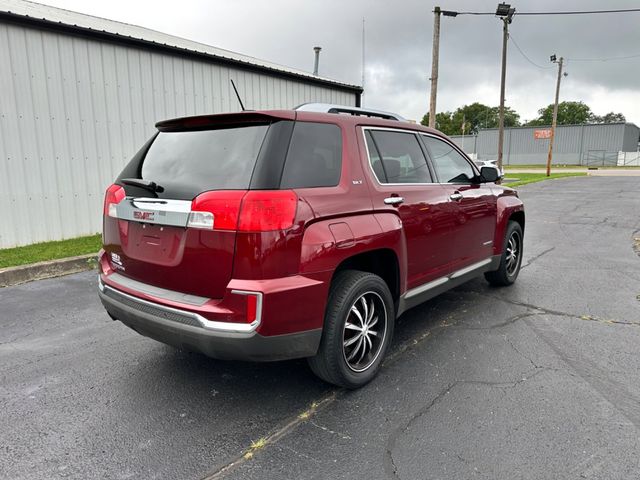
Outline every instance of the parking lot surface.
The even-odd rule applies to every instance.
[[[640,477],[640,257],[634,249],[634,237],[640,236],[640,185],[637,178],[577,177],[528,185],[519,190],[527,208],[523,271],[514,287],[490,288],[483,279],[475,280],[406,313],[399,319],[392,351],[376,381],[355,392],[332,388],[313,377],[304,361],[263,364],[224,362],[177,351],[138,335],[107,316],[96,297],[97,274],[90,272],[0,289],[0,477],[9,479],[72,478],[302,478],[510,479],[583,478],[627,479]],[[254,450],[242,457],[254,441]]]

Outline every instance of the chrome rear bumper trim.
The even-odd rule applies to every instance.
[[[99,278],[99,290],[109,297],[109,292],[113,292],[111,299],[118,302],[118,296],[124,297],[131,303],[149,307],[149,308],[187,319],[191,319],[200,327],[209,330],[231,333],[252,333],[257,329],[261,322],[262,300],[263,296],[261,292],[235,291],[231,292],[246,295],[250,294],[258,296],[257,317],[253,322],[246,324],[214,321],[207,319],[196,313],[182,310],[170,307],[157,303],[148,301],[123,292],[112,287],[104,283]],[[189,323],[180,321],[179,323]]]

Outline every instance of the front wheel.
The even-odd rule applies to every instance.
[[[499,268],[495,271],[485,273],[485,278],[491,285],[500,286],[507,286],[514,283],[520,271],[523,251],[523,232],[520,224],[514,221],[510,221],[508,225],[505,237],[504,248],[501,258]]]
[[[327,382],[351,389],[361,387],[372,379],[377,374],[389,345],[393,334],[395,316],[393,300],[387,285],[379,276],[366,272],[347,270],[338,273],[332,284],[325,316],[323,335],[318,352],[315,356],[308,359],[308,363],[315,374]]]

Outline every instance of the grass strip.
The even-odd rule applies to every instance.
[[[515,187],[537,182],[567,177],[586,176],[586,172],[578,172],[552,173],[548,178],[545,173],[514,173],[510,174],[507,170],[505,173],[505,179],[502,184],[511,187]]]
[[[0,268],[30,264],[45,261],[77,256],[92,253],[97,253],[101,246],[101,234],[87,236],[58,241],[53,241],[33,244],[25,246],[5,249],[0,249]]]

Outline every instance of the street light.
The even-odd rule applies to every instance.
[[[504,126],[504,113],[505,91],[506,69],[508,26],[512,21],[516,9],[511,7],[511,4],[502,3],[498,4],[495,15],[503,21],[503,37],[502,56],[501,79],[500,95],[499,118],[498,147],[498,155],[497,164],[499,169],[502,170],[503,164],[502,160],[503,156]]]
[[[512,22],[512,18],[516,10],[509,5],[503,2],[499,4],[496,10],[496,16],[501,17],[507,20],[509,24]]]

